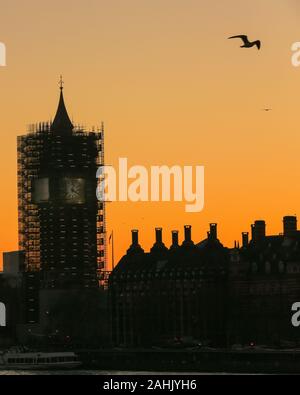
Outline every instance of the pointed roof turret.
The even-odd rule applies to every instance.
[[[74,127],[68,115],[64,101],[63,92],[63,81],[61,76],[60,83],[60,97],[58,106],[56,114],[51,126],[51,131],[58,133],[67,133],[72,131]]]

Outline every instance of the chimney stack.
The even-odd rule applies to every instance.
[[[158,244],[162,244],[162,228],[157,228],[155,229],[156,237],[156,243]]]
[[[266,236],[266,224],[264,220],[258,220],[251,226],[252,234],[252,239],[254,242],[258,241],[262,239]]]
[[[212,240],[217,240],[217,224],[215,223],[211,223],[210,226],[210,230],[209,235]]]
[[[185,238],[183,243],[181,244],[184,246],[190,246],[194,245],[194,244],[191,237],[191,225],[185,225],[184,228],[184,232]]]
[[[249,233],[247,232],[243,232],[242,235],[242,247],[245,248],[248,246],[249,242]]]
[[[132,245],[138,245],[138,230],[133,230],[131,231],[132,233]]]
[[[144,251],[139,244],[138,235],[139,231],[135,229],[131,231],[132,235],[132,243],[128,250],[127,249],[127,254],[135,253],[139,252],[141,252],[143,253]]]
[[[191,226],[189,225],[185,225],[184,229],[185,239],[186,242],[191,242]]]
[[[179,234],[178,230],[173,230],[172,233],[172,242],[171,249],[175,249],[179,247],[179,243],[178,232]]]
[[[296,233],[297,229],[297,217],[295,216],[286,216],[283,218],[284,230],[284,236],[289,237],[293,236]]]
[[[151,247],[151,252],[153,253],[157,253],[162,254],[160,253],[165,252],[168,250],[165,246],[162,240],[162,228],[155,228],[155,233],[156,237],[155,242],[152,248]]]

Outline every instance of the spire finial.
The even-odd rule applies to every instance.
[[[61,92],[63,89],[63,87],[64,83],[62,75],[60,75],[59,85]]]
[[[63,94],[63,88],[64,82],[61,74],[59,82],[60,94],[60,97],[59,102],[56,114],[51,126],[51,131],[61,133],[72,132],[72,131],[74,127],[69,117],[65,106]]]

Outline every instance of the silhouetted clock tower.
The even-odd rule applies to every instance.
[[[53,122],[43,123],[29,127],[28,134],[18,137],[18,196],[19,218],[19,248],[25,251],[25,270],[31,273],[39,271],[42,287],[47,288],[82,288],[98,287],[98,271],[105,268],[105,216],[103,203],[98,201],[96,195],[97,181],[96,176],[97,168],[103,164],[103,127],[93,131],[87,131],[80,127],[75,127],[69,117],[65,106],[63,92],[63,84],[61,80],[59,102],[56,114]]]

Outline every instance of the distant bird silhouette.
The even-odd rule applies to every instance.
[[[238,36],[234,36],[227,38],[229,39],[240,38],[243,42],[245,44],[240,47],[243,48],[250,48],[254,46],[257,46],[258,50],[261,48],[261,42],[262,41],[258,40],[251,42],[249,41],[247,36],[245,35],[236,35]]]

